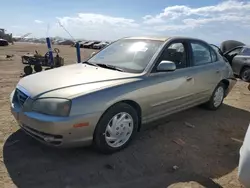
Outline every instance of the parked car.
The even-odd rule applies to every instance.
[[[234,74],[238,76],[244,81],[249,82],[250,80],[250,47],[246,46],[238,46],[225,53],[224,55],[229,61],[232,67]]]
[[[75,42],[71,40],[63,40],[65,41],[60,41],[59,40],[58,45],[71,45],[71,46],[75,44]]]
[[[90,46],[91,44],[92,46],[94,42],[92,41],[88,41],[88,42],[83,44],[83,48],[89,48]]]
[[[99,151],[111,153],[125,148],[144,124],[177,112],[202,104],[211,110],[216,110],[222,105],[223,101],[236,82],[233,72],[229,64],[208,44],[201,40],[182,37],[154,38],[140,37],[131,37],[118,40],[95,54],[83,63],[66,66],[25,77],[20,80],[10,97],[12,113],[21,127],[25,132],[43,143],[58,147],[85,146],[93,143]]]
[[[93,45],[93,49],[101,49],[105,47],[110,43],[107,42],[100,42],[102,43],[95,44]]]
[[[84,48],[93,48],[93,45],[98,44],[101,42],[99,41],[93,41],[86,43],[82,46],[84,46]]]
[[[250,80],[250,47],[245,45],[245,44],[238,41],[234,41],[230,40],[231,41],[224,41],[219,49],[219,47],[217,47],[220,52],[220,54],[226,58],[231,66],[235,75],[240,77],[243,81],[249,82]]]
[[[82,41],[79,43],[80,47],[80,48],[84,48],[84,44],[86,44],[90,42],[91,41]]]

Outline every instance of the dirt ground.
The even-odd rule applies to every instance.
[[[82,187],[109,188],[141,187],[146,188],[207,187],[211,188],[216,187],[237,188],[241,186],[237,179],[237,168],[240,148],[250,119],[250,93],[245,82],[239,81],[225,101],[220,110],[214,112],[205,110],[199,107],[191,109],[163,119],[146,126],[146,129],[140,132],[135,140],[127,149],[112,155],[103,155],[96,152],[91,148],[59,149],[50,148],[39,143],[23,133],[18,127],[10,112],[9,95],[19,80],[23,69],[20,57],[24,53],[36,50],[46,53],[46,46],[39,44],[17,44],[7,47],[0,47],[0,143],[1,147],[0,158],[0,188],[18,187],[23,188],[78,188]],[[76,62],[75,49],[68,46],[56,46],[61,50],[61,54],[65,59],[67,65]],[[82,55],[83,59],[88,57],[92,51],[82,49]],[[7,54],[15,54],[15,58],[8,60],[4,59]]]

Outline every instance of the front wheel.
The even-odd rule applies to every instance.
[[[216,110],[222,105],[225,95],[225,85],[222,83],[218,84],[218,85],[213,92],[212,96],[211,96],[209,101],[206,103],[206,107],[211,110]]]
[[[110,108],[102,117],[98,123],[94,134],[94,143],[98,150],[104,153],[112,153],[120,150],[126,147],[135,135],[136,132],[138,127],[138,117],[137,113],[135,109],[129,105],[125,103],[120,103]]]

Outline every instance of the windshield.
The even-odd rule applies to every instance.
[[[149,63],[153,56],[159,48],[163,43],[162,41],[151,40],[133,39],[123,39],[115,42],[111,44],[107,47],[88,60],[88,62],[96,64],[105,64],[117,67],[118,68],[122,69],[127,72],[139,73],[143,72],[143,71]]]

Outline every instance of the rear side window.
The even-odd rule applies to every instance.
[[[200,42],[191,42],[192,53],[193,61],[193,66],[195,66],[204,65],[212,62],[211,52],[210,54],[211,49],[206,45]],[[214,54],[213,59],[216,58],[216,54]]]

